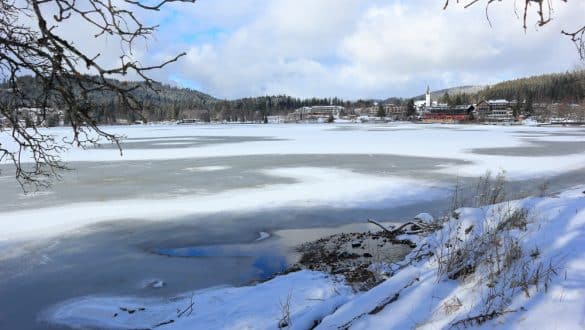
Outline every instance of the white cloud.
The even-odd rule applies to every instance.
[[[527,75],[572,69],[577,62],[577,55],[570,41],[560,35],[561,28],[570,29],[583,24],[582,15],[585,11],[585,2],[558,3],[552,23],[537,29],[532,21],[527,32],[523,32],[521,20],[515,16],[512,2],[497,2],[490,11],[493,27],[489,25],[480,6],[464,9],[457,5],[442,11],[442,2],[434,0],[409,1],[387,0],[362,1],[358,0],[200,0],[193,5],[177,4],[169,6],[160,13],[145,13],[142,17],[149,22],[161,24],[161,28],[147,48],[137,49],[135,55],[145,63],[160,61],[182,51],[187,51],[187,57],[154,75],[158,80],[169,81],[174,77],[192,82],[203,91],[219,97],[233,98],[237,97],[284,93],[299,97],[322,96],[338,96],[346,98],[404,96],[419,95],[428,82],[436,89],[461,84],[483,84]],[[115,61],[119,50],[113,41],[99,43],[84,37],[90,29],[83,28],[67,31],[86,49],[102,51],[105,61]]]

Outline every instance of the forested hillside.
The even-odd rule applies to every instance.
[[[580,103],[585,100],[585,70],[554,74],[549,74],[507,81],[490,86],[478,93],[479,99],[533,100],[535,102],[551,102]]]
[[[144,111],[142,114],[145,120],[169,120],[177,117],[184,109],[198,109],[212,107],[217,100],[209,95],[190,89],[172,87],[168,85],[154,83],[152,88],[145,88],[144,83],[113,80],[108,80],[109,83],[125,87],[130,89],[135,88],[132,92],[136,99],[143,104]],[[128,111],[113,92],[100,90],[90,90],[87,92],[90,102],[84,106],[90,107],[92,116],[99,123],[113,123],[121,119],[133,121],[140,118],[139,115]],[[59,98],[49,95],[41,95],[43,89],[40,81],[31,76],[24,76],[19,78],[17,82],[19,90],[25,97],[19,98],[12,98],[13,93],[7,82],[2,83],[0,97],[4,103],[19,100],[15,107],[39,107],[45,102],[50,107],[57,109],[62,109]],[[81,88],[76,93],[82,94]]]
[[[538,103],[559,103],[568,104],[585,102],[585,70],[576,70],[571,72],[540,75],[501,82],[493,85],[484,87],[476,86],[463,86],[440,90],[431,92],[431,98],[440,102],[453,105],[477,103],[483,100],[496,99],[517,100],[521,102]],[[423,100],[425,95],[418,95],[415,99]]]

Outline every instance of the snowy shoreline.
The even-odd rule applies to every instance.
[[[476,208],[460,208],[442,225],[442,229],[418,240],[417,247],[400,263],[394,275],[369,291],[355,292],[340,279],[324,273],[304,270],[281,276],[255,286],[213,289],[183,294],[166,300],[125,297],[84,297],[68,301],[53,307],[42,316],[47,322],[76,327],[190,329],[195,328],[232,329],[236,328],[271,329],[281,326],[291,329],[332,329],[337,327],[364,329],[388,328],[392,329],[413,328],[429,329],[459,327],[503,327],[507,329],[541,329],[547,320],[558,320],[549,328],[582,329],[585,325],[585,200],[584,184],[548,197],[533,197]],[[446,261],[456,250],[468,257],[451,260],[454,268],[445,270]],[[493,238],[501,250],[482,244]],[[499,281],[489,278],[489,274],[497,274]],[[495,263],[499,269],[494,272]]]

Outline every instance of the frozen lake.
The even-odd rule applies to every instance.
[[[86,295],[113,294],[169,297],[179,292],[221,285],[241,285],[264,278],[293,262],[296,256],[292,247],[301,242],[339,231],[368,229],[366,218],[374,218],[388,222],[402,222],[421,212],[440,214],[447,210],[451,189],[458,179],[466,186],[487,170],[506,170],[514,198],[535,192],[543,182],[550,181],[550,189],[559,189],[585,182],[585,130],[580,128],[424,125],[218,125],[109,127],[108,131],[126,135],[123,158],[110,144],[87,150],[73,149],[63,155],[72,169],[48,191],[24,196],[10,175],[10,169],[4,165],[0,181],[0,328],[48,328],[36,318],[46,308],[64,300]],[[160,279],[166,284],[161,288],[144,288],[145,284]],[[65,129],[51,129],[56,135],[67,135]],[[271,234],[268,238],[257,241],[260,232]]]

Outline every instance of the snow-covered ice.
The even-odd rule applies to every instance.
[[[277,154],[385,154],[424,157],[449,158],[469,161],[473,163],[462,167],[441,169],[443,172],[467,176],[477,176],[487,169],[496,170],[500,168],[505,169],[511,177],[534,177],[544,173],[551,174],[564,172],[582,167],[585,155],[570,154],[562,157],[562,161],[557,157],[538,157],[539,165],[534,167],[525,166],[534,156],[511,156],[505,157],[473,154],[468,151],[473,148],[500,148],[526,146],[527,141],[524,135],[543,134],[537,138],[529,138],[540,141],[585,141],[582,128],[537,127],[517,126],[492,126],[476,125],[470,126],[397,124],[379,127],[366,125],[225,125],[167,126],[114,126],[106,128],[109,132],[135,139],[159,139],[156,143],[165,143],[164,139],[173,140],[187,136],[202,137],[265,137],[269,140],[253,141],[239,143],[211,144],[182,148],[125,149],[122,158],[117,150],[99,148],[88,150],[72,148],[62,156],[65,161],[90,161],[155,160]],[[68,136],[70,130],[58,128],[47,131],[59,136]],[[10,146],[10,136],[4,132],[0,137],[2,144]],[[568,134],[571,136],[553,136],[558,133]]]
[[[203,166],[199,167],[193,167],[185,168],[184,170],[188,172],[204,172],[217,171],[229,169],[229,167],[227,166]]]
[[[167,140],[229,137],[242,138],[245,142],[222,142],[183,148],[157,148],[153,146],[144,149],[126,148],[122,157],[115,149],[96,148],[85,150],[72,147],[63,156],[64,160],[78,162],[95,161],[104,162],[181,159],[208,159],[231,156],[336,154],[359,155],[388,155],[447,158],[468,163],[449,166],[441,166],[430,172],[468,177],[478,177],[488,170],[495,172],[505,169],[508,179],[540,178],[582,168],[585,163],[585,152],[578,150],[562,155],[549,156],[529,155],[489,155],[472,153],[470,149],[516,147],[529,145],[527,141],[585,141],[585,133],[583,129],[500,126],[473,126],[396,124],[383,126],[361,125],[206,125],[182,126],[162,125],[105,127],[110,132],[127,136],[128,139],[161,143]],[[120,200],[105,200],[46,207],[42,209],[0,212],[0,239],[31,237],[37,234],[50,235],[78,228],[100,221],[136,218],[150,220],[163,220],[195,213],[216,212],[288,206],[306,207],[318,205],[361,205],[378,201],[399,205],[421,199],[430,199],[442,193],[436,186],[436,182],[414,178],[368,175],[344,169],[330,168],[288,168],[262,169],[263,174],[294,180],[292,184],[271,184],[210,194],[197,194],[181,188],[174,192],[185,192],[172,197],[140,198],[133,197]],[[200,173],[229,170],[227,164],[184,168],[186,172]],[[69,129],[58,128],[46,130],[52,134],[67,136]],[[3,144],[10,145],[10,137],[3,132],[0,136]],[[265,138],[247,142],[244,138]]]
[[[297,183],[287,184],[276,184],[254,188],[228,190],[221,193],[209,195],[188,195],[168,198],[146,199],[132,199],[101,202],[92,202],[0,213],[0,241],[51,235],[82,228],[83,226],[99,222],[126,219],[137,219],[155,221],[162,221],[186,215],[217,212],[254,210],[287,206],[304,207],[324,205],[362,206],[378,202],[382,196],[395,196],[389,200],[396,205],[405,205],[421,199],[429,199],[444,194],[443,190],[435,188],[423,181],[393,177],[380,177],[355,173],[346,170],[313,168],[283,168],[266,171],[270,175],[295,179]]]

